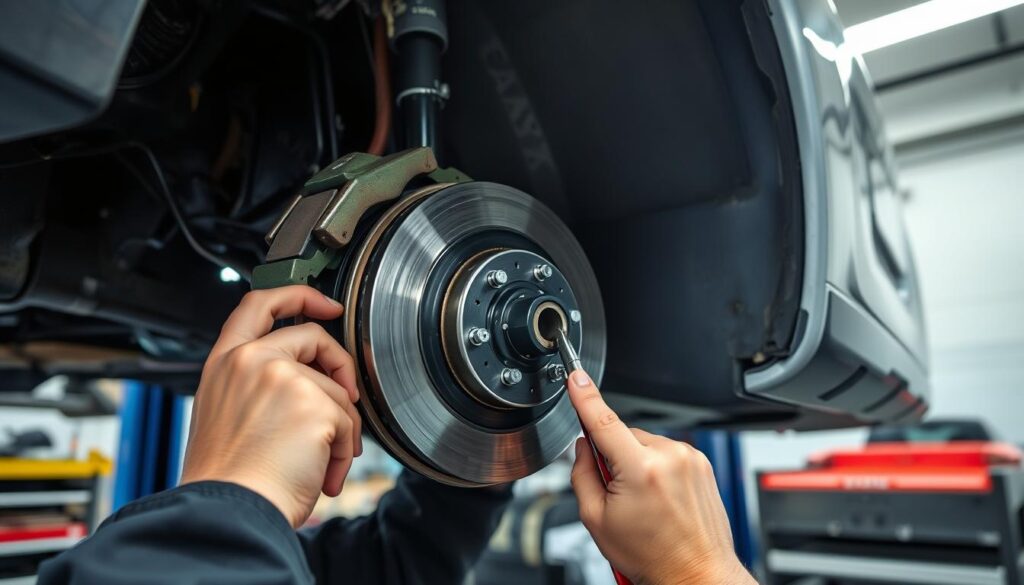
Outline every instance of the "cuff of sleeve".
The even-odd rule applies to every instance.
[[[255,510],[260,518],[281,537],[290,544],[297,557],[303,558],[304,554],[294,530],[279,509],[263,496],[254,491],[234,483],[218,481],[200,481],[182,485],[166,491],[153,494],[127,504],[112,515],[104,524],[116,522],[143,512],[186,502],[192,500],[216,500],[240,504]]]

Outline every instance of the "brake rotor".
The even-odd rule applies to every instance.
[[[335,287],[346,306],[341,325],[342,342],[353,354],[360,370],[360,406],[366,425],[382,445],[405,465],[440,482],[462,486],[483,486],[520,479],[544,467],[571,444],[579,432],[576,416],[565,392],[565,374],[552,342],[543,336],[544,320],[566,328],[591,376],[600,381],[605,360],[605,328],[603,310],[595,275],[575,238],[555,214],[525,193],[499,184],[472,182],[432,186],[409,193],[381,214],[358,243],[344,270],[339,270]]]

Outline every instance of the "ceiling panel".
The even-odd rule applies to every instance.
[[[876,83],[880,83],[961,60],[968,57],[995,50],[998,46],[995,32],[994,17],[984,17],[953,27],[939,31],[865,54],[865,61]]]
[[[1024,54],[1014,57],[981,65],[906,86],[879,94],[879,105],[885,119],[889,138],[897,145],[1024,115]]]
[[[1008,36],[1007,41],[1012,44],[1024,43],[1024,6],[1018,6],[1018,7],[1005,11],[1002,13]]]
[[[837,10],[845,26],[850,26],[921,3],[924,0],[835,0]]]

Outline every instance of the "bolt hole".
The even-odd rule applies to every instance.
[[[515,265],[514,265],[517,270],[520,269],[520,264],[519,262],[515,262]]]
[[[480,305],[480,300],[478,299],[474,301],[476,305]]]
[[[561,294],[565,292],[564,288],[560,288],[559,291],[560,295]]]
[[[485,367],[489,367],[489,361],[485,361],[484,364]]]

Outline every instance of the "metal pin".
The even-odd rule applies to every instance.
[[[559,382],[566,378],[566,368],[561,364],[551,363],[546,368],[548,379],[552,382]]]
[[[500,288],[508,282],[508,274],[503,270],[493,270],[487,273],[486,280],[489,285],[494,288]]]
[[[565,331],[560,329],[557,334],[557,345],[559,353],[565,367],[566,371],[570,374],[574,372],[582,367],[581,361],[577,352],[567,337]]]
[[[500,378],[502,383],[507,386],[512,386],[522,381],[522,373],[519,369],[513,368],[506,368],[501,371]]]
[[[543,281],[552,276],[553,274],[553,270],[551,266],[547,264],[543,264],[535,267],[533,271],[534,278],[538,281]]]
[[[490,333],[486,329],[480,328],[472,328],[468,333],[467,337],[471,344],[475,346],[480,346],[490,340]]]

